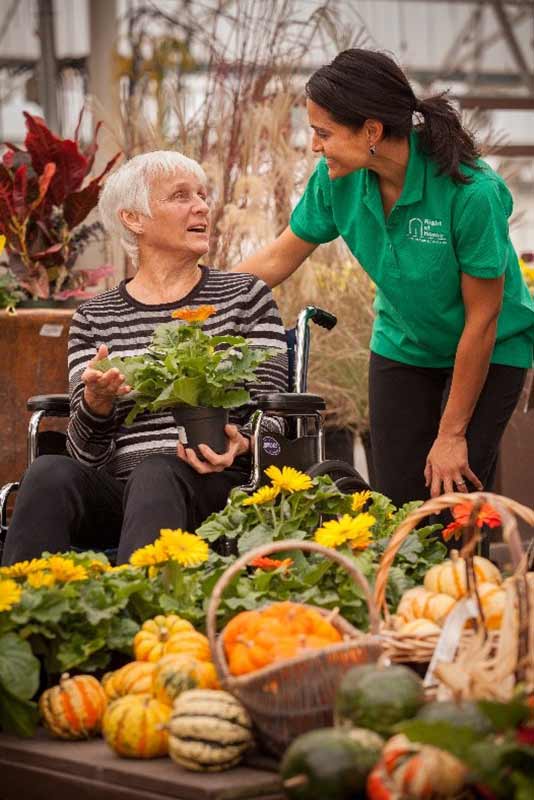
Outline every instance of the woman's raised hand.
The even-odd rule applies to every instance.
[[[84,392],[84,399],[90,411],[99,416],[109,416],[113,409],[117,397],[126,394],[131,390],[131,386],[124,384],[125,377],[116,367],[103,372],[95,369],[95,365],[108,357],[108,348],[104,345],[100,345],[95,356],[87,365],[80,378],[85,385]]]

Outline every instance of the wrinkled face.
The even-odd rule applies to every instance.
[[[153,179],[150,189],[150,199],[151,217],[143,216],[141,238],[153,248],[167,251],[196,254],[200,257],[209,250],[210,211],[207,201],[207,187],[195,176],[183,170],[177,169],[174,173],[159,175]]]
[[[370,163],[369,145],[373,143],[366,123],[357,131],[334,121],[327,110],[308,99],[307,104],[309,123],[313,130],[312,145],[313,152],[325,156],[330,179],[342,177],[358,169],[368,167]]]

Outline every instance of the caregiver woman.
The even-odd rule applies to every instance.
[[[362,49],[346,50],[312,76],[306,87],[308,116],[313,133],[312,148],[320,159],[290,219],[289,227],[272,243],[241,264],[237,269],[256,274],[273,287],[291,275],[319,244],[341,237],[376,285],[375,319],[370,347],[370,416],[372,448],[376,472],[375,488],[399,503],[456,490],[489,489],[495,470],[499,442],[518,399],[528,367],[533,363],[534,308],[509,237],[508,219],[512,211],[512,198],[502,178],[480,159],[473,137],[463,127],[454,109],[443,96],[418,100],[402,70],[387,55]]]

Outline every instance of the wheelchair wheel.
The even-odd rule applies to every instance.
[[[370,489],[369,485],[363,478],[357,470],[346,462],[334,459],[316,463],[306,471],[312,477],[318,477],[322,475],[329,475],[339,489],[346,494]]]

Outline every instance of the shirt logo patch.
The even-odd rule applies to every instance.
[[[442,231],[443,221],[439,219],[420,218],[416,217],[409,220],[407,238],[411,240],[429,244],[447,244],[447,238]]]

